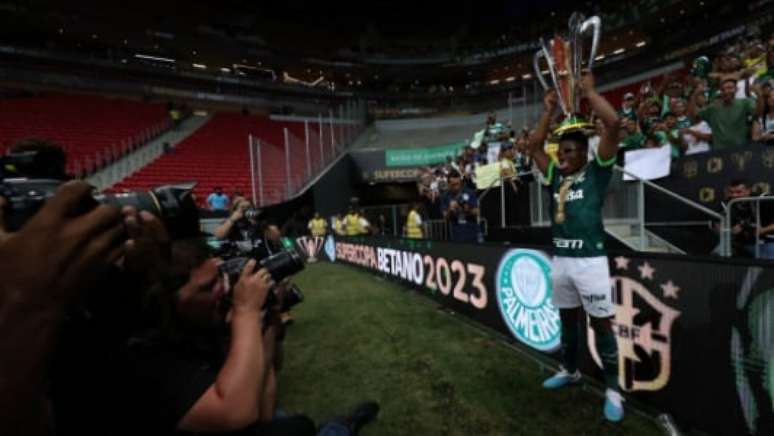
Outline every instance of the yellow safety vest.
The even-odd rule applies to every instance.
[[[417,217],[419,216],[417,212],[412,210],[408,214],[406,226],[407,232],[407,237],[413,239],[419,239],[423,238],[423,235],[421,226],[417,224]]]
[[[344,220],[343,218],[341,219],[336,219],[334,225],[334,229],[337,235],[343,235],[345,234],[344,227]]]
[[[313,219],[310,221],[311,229],[311,234],[314,236],[325,236],[326,232],[327,223],[324,219],[320,218],[321,219]]]
[[[345,219],[345,223],[346,233],[347,236],[356,236],[361,233],[361,229],[359,216],[354,214],[348,214]]]

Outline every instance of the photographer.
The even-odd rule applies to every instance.
[[[476,194],[473,190],[463,187],[462,177],[459,173],[452,171],[448,177],[448,191],[444,194],[441,204],[444,218],[449,224],[452,241],[457,242],[473,243],[480,242],[481,238],[480,227],[478,221],[479,216],[478,201]]]
[[[307,418],[292,418],[270,424],[276,393],[276,376],[274,372],[274,353],[279,327],[273,307],[263,310],[273,282],[267,269],[256,270],[256,260],[248,261],[236,283],[228,283],[220,271],[217,260],[208,257],[207,247],[196,241],[181,241],[173,244],[171,267],[164,273],[163,284],[149,298],[160,315],[159,326],[134,337],[128,344],[123,381],[120,387],[127,414],[143,418],[129,424],[139,427],[125,430],[129,434],[170,434],[175,431],[204,432],[226,432],[253,428],[255,434],[314,434],[314,424]],[[226,303],[227,295],[231,298],[230,308]]]
[[[261,223],[258,221],[259,211],[255,209],[251,202],[243,197],[235,198],[231,208],[229,218],[222,224],[214,230],[213,235],[220,240],[228,240],[242,244],[242,249],[248,251],[255,247],[258,241],[261,239],[263,231]]]
[[[759,258],[768,259],[774,259],[774,213],[771,202],[740,202],[732,205],[730,229],[732,237],[732,255],[739,257],[754,257],[756,253],[756,233],[759,241],[758,249]],[[752,191],[747,180],[737,179],[730,182],[726,190],[726,201],[752,196]],[[727,204],[723,202],[721,213],[725,214],[728,208]],[[760,216],[760,226],[756,225],[758,213]],[[715,248],[714,254],[719,254],[719,249]]]

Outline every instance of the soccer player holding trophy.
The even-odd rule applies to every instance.
[[[605,234],[601,213],[605,193],[612,174],[618,148],[619,119],[615,110],[596,90],[591,70],[599,37],[600,21],[598,17],[587,19],[577,13],[570,18],[570,34],[568,38],[555,37],[548,45],[541,40],[542,50],[535,54],[534,64],[537,74],[546,90],[544,98],[544,111],[534,134],[530,139],[531,154],[552,193],[552,230],[554,253],[552,268],[553,290],[553,303],[560,310],[562,366],[558,372],[543,383],[546,389],[557,389],[578,382],[581,377],[577,364],[580,323],[584,311],[589,317],[603,366],[605,383],[607,387],[604,415],[610,422],[620,422],[624,416],[623,401],[618,383],[618,350],[612,323],[614,312],[608,263],[604,247]],[[604,123],[605,128],[595,158],[587,158],[588,140],[586,132],[592,125],[580,118],[578,112],[580,97],[586,97],[591,108]],[[552,160],[543,149],[556,106],[561,107],[565,119],[554,133],[559,139],[558,162]],[[583,50],[582,36],[592,30],[591,54],[585,64],[581,58]],[[554,86],[551,90],[541,76],[540,58],[545,58]]]

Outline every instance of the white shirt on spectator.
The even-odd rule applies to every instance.
[[[687,146],[685,154],[689,155],[706,152],[710,151],[710,145],[705,141],[700,140],[695,136],[691,134],[685,134],[683,138]],[[706,121],[702,121],[690,127],[690,129],[704,134],[711,134],[712,132],[711,128]]]
[[[736,99],[743,99],[748,98],[746,93],[745,86],[745,80],[749,81],[750,90],[752,91],[752,87],[756,78],[751,77],[747,79],[742,79],[737,81],[737,90],[735,96]]]

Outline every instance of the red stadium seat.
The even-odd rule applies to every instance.
[[[114,160],[125,152],[126,144],[144,142],[163,131],[169,125],[168,115],[164,105],[87,95],[52,94],[41,97],[25,97],[0,100],[0,155],[17,140],[28,138],[47,139],[63,146],[68,156],[67,171],[76,175],[76,169],[90,168],[95,169]]]
[[[262,142],[263,175],[265,196],[264,203],[282,200],[285,196],[269,194],[275,192],[286,193],[285,176],[284,127],[297,138],[304,138],[304,123],[273,121],[264,116],[248,116],[230,113],[218,113],[209,122],[175,147],[174,152],[167,154],[110,188],[111,192],[127,189],[148,189],[163,184],[197,181],[194,192],[200,205],[204,205],[207,196],[217,186],[221,186],[228,195],[238,191],[249,197],[252,193],[248,138],[251,134]],[[293,178],[300,177],[306,169],[306,162],[294,153],[291,157],[291,174]]]

